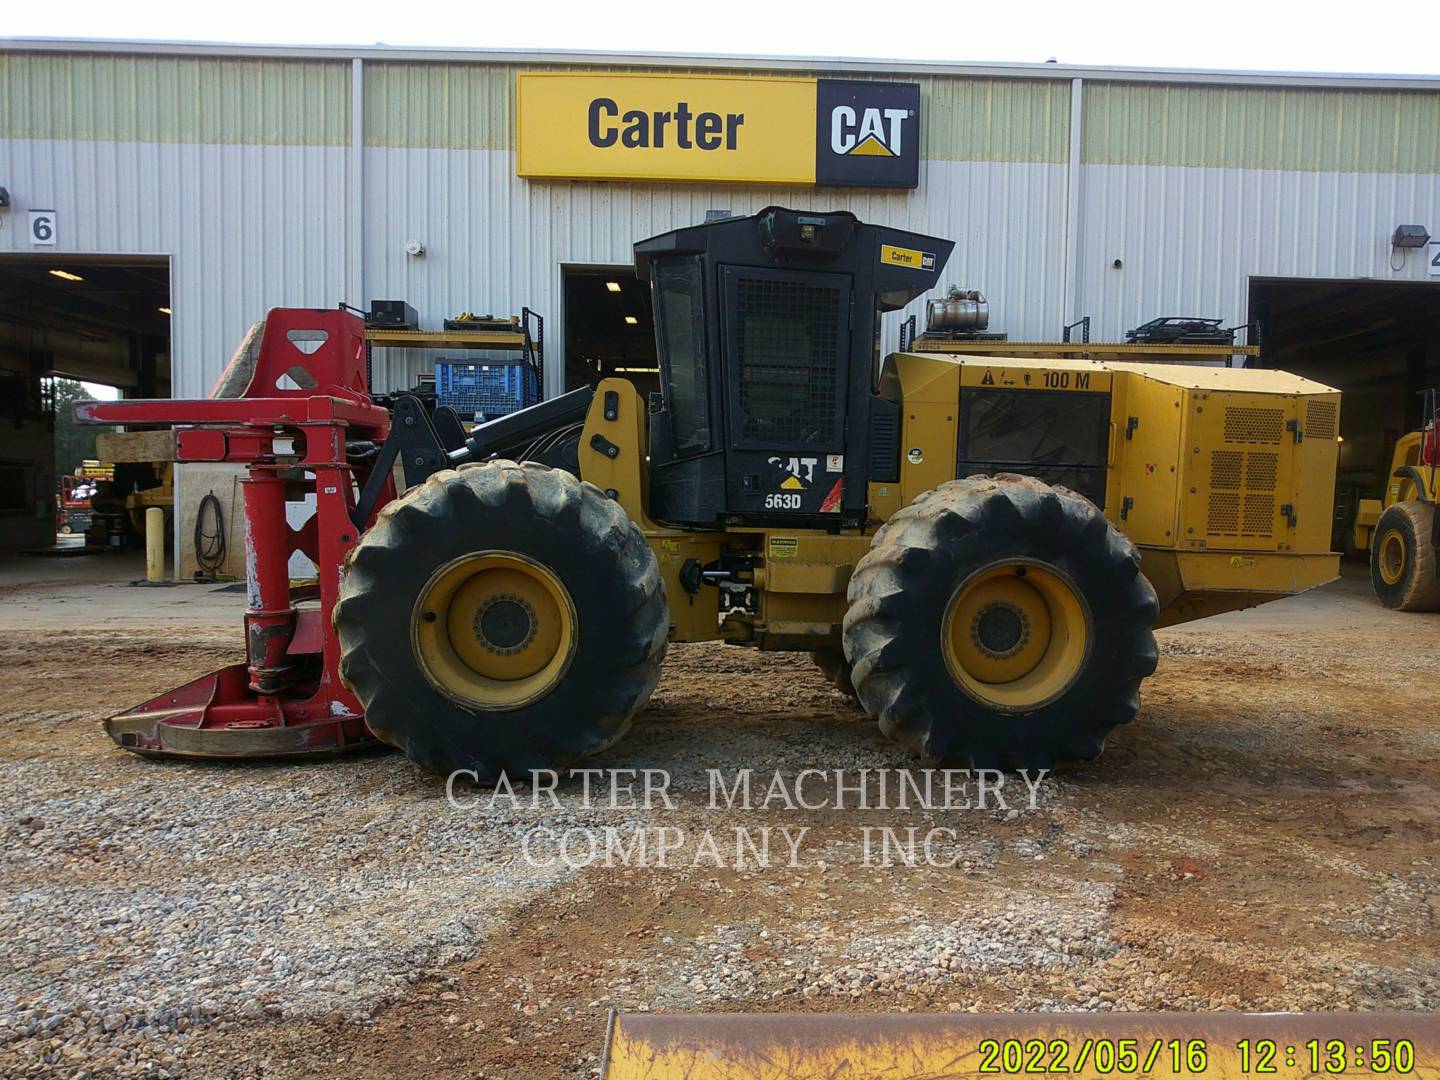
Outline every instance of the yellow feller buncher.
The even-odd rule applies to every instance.
[[[355,720],[429,770],[495,774],[565,766],[619,740],[656,685],[668,642],[713,641],[808,653],[891,736],[927,761],[984,767],[1048,767],[1066,758],[1094,758],[1111,728],[1136,716],[1140,683],[1156,668],[1155,628],[1284,597],[1335,578],[1338,558],[1328,550],[1340,399],[1335,389],[1283,372],[881,352],[881,318],[937,285],[953,242],[862,223],[851,214],[774,209],[670,232],[635,245],[637,273],[652,286],[662,391],[647,401],[625,380],[611,378],[464,432],[401,394],[387,426],[362,404],[249,402],[267,437],[187,440],[193,454],[251,453],[250,532],[273,508],[255,471],[308,462],[321,494],[311,549],[320,568],[318,617],[272,587],[252,587],[249,662],[225,683],[194,683],[109,721],[120,744],[154,753],[305,753],[355,744]],[[268,387],[293,359],[280,334],[317,333],[294,311],[271,313],[263,350]],[[286,553],[266,549],[248,562],[280,582]],[[403,467],[408,491],[387,490],[392,463]],[[315,375],[311,391],[360,374]],[[231,717],[244,717],[245,738],[226,738]],[[348,443],[317,432],[349,422]],[[348,500],[346,515],[326,517],[328,499]],[[343,551],[343,576],[327,563],[327,551]],[[305,459],[297,454],[291,430],[307,435]]]
[[[1440,470],[1440,406],[1435,389],[1425,390],[1422,428],[1400,438],[1393,450],[1387,485],[1382,499],[1362,499],[1357,508],[1355,539],[1357,550],[1369,550],[1372,587],[1378,599],[1387,606],[1402,611],[1440,611]]]

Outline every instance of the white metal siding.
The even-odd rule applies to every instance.
[[[50,254],[62,265],[65,254],[123,253],[163,255],[171,257],[173,395],[203,396],[249,324],[273,306],[333,306],[344,294],[346,245],[344,209],[346,148],[135,142],[0,139],[0,173],[15,203],[0,219],[0,251]],[[27,208],[53,208],[59,221],[55,248],[32,248],[25,227]]]
[[[347,295],[346,148],[0,139],[0,168],[16,201],[0,228],[0,252],[163,255],[171,257],[174,395],[203,396],[249,323],[273,306],[321,306],[391,297],[408,298],[428,327],[464,309],[511,314],[526,304],[546,316],[553,393],[562,374],[560,268],[563,263],[630,263],[633,240],[701,220],[708,208],[748,212],[772,203],[854,210],[862,218],[957,240],[945,281],[984,289],[993,296],[993,324],[1017,337],[1053,336],[1061,310],[1059,237],[1064,225],[1064,166],[1037,164],[925,162],[918,192],[856,192],[829,190],[526,182],[516,178],[512,152],[372,148],[364,152],[364,295]],[[376,353],[376,387],[405,387],[430,359],[423,354]],[[55,249],[33,249],[23,229],[26,209],[54,208],[60,225]],[[425,242],[426,256],[415,260],[403,252],[409,238]],[[891,317],[886,344],[894,346],[899,318]]]
[[[561,264],[630,264],[633,241],[702,220],[708,208],[747,214],[772,204],[854,211],[860,218],[958,241],[944,280],[985,290],[993,296],[992,325],[1019,337],[1046,337],[1058,334],[1061,308],[1061,253],[1057,241],[1064,227],[1065,167],[1057,165],[948,162],[922,162],[921,187],[915,192],[855,192],[829,189],[524,181],[515,176],[513,152],[368,148],[365,152],[365,298],[408,298],[428,327],[462,310],[512,315],[526,305],[547,317],[547,393],[559,392],[563,375],[560,276]],[[405,387],[432,357],[395,350],[375,351],[375,381],[379,387]],[[404,244],[413,238],[427,247],[423,258],[407,257]],[[895,347],[899,316],[891,316],[885,344]]]
[[[1230,326],[1247,319],[1249,277],[1258,276],[1426,281],[1424,251],[1412,251],[1402,260],[1388,243],[1397,224],[1424,224],[1433,232],[1440,230],[1440,173],[1356,173],[1150,166],[1088,165],[1082,167],[1077,312],[1092,315],[1092,339],[1117,340],[1125,331],[1162,314],[1224,318]],[[1121,270],[1111,268],[1116,257],[1124,263]]]
[[[511,315],[527,304],[547,317],[549,392],[558,391],[564,360],[559,266],[566,263],[628,264],[633,240],[702,219],[707,208],[747,213],[770,203],[853,210],[865,219],[951,238],[958,244],[942,283],[983,289],[991,299],[992,326],[1016,339],[1055,338],[1067,311],[1094,316],[1093,337],[1111,338],[1157,314],[1197,314],[1243,322],[1251,275],[1424,281],[1420,252],[1394,271],[1388,237],[1398,223],[1417,223],[1440,233],[1440,172],[1428,168],[1421,131],[1431,96],[1408,90],[1407,109],[1420,119],[1396,129],[1383,162],[1364,122],[1352,141],[1370,169],[1411,167],[1409,171],[1326,171],[1324,125],[1306,121],[1319,134],[1296,149],[1305,169],[1142,163],[1141,158],[1178,154],[1167,134],[1182,135],[1194,109],[1278,123],[1290,106],[1264,91],[1188,93],[1171,86],[1115,88],[1128,74],[1086,83],[1086,152],[1069,215],[1066,164],[933,160],[924,162],[916,193],[758,187],[532,182],[517,179],[511,150],[371,146],[357,153],[334,140],[364,140],[361,100],[343,101],[337,90],[363,70],[324,74],[324,146],[285,145],[298,129],[270,124],[231,144],[195,142],[208,126],[170,133],[169,141],[108,141],[100,137],[0,139],[0,175],[16,204],[0,217],[0,251],[157,254],[172,258],[174,393],[203,395],[248,323],[275,305],[328,305],[399,296],[415,304],[426,327],[465,309]],[[1292,89],[1317,116],[1375,106],[1357,80],[1331,80],[1324,95]],[[406,387],[431,356],[377,352],[377,388]],[[51,207],[59,213],[59,245],[33,249],[24,233],[25,210]],[[1066,221],[1075,225],[1074,276],[1065,281]],[[1028,107],[1019,111],[1050,137],[1049,110]],[[926,121],[968,131],[954,109]],[[410,238],[427,245],[420,260],[403,252]],[[1296,79],[1232,79],[1281,88]],[[894,346],[898,317],[890,317],[884,344]],[[480,128],[464,136],[480,138],[495,122],[489,112]],[[1224,83],[1221,77],[1203,73],[1182,81]],[[229,92],[211,103],[223,114]]]
[[[248,323],[276,305],[326,306],[389,297],[409,298],[427,327],[465,309],[510,314],[527,304],[546,316],[552,394],[562,371],[561,263],[628,263],[633,240],[702,219],[707,208],[749,212],[772,202],[853,210],[863,218],[957,240],[944,281],[982,289],[992,301],[992,326],[1018,339],[1054,338],[1062,320],[1065,165],[925,162],[917,193],[794,189],[526,182],[516,178],[510,152],[370,148],[364,152],[364,295],[347,295],[346,148],[0,140],[0,169],[16,203],[0,220],[0,251],[158,254],[172,257],[175,394],[203,396]],[[1092,336],[1110,339],[1158,314],[1197,314],[1244,322],[1251,275],[1425,281],[1423,253],[1411,252],[1396,272],[1388,239],[1396,224],[1416,223],[1440,230],[1440,173],[1339,173],[1088,164],[1081,171],[1075,311],[1093,316]],[[377,387],[408,386],[430,357],[377,351]],[[24,231],[26,209],[55,208],[60,227],[55,249],[32,248]],[[403,252],[409,238],[426,243],[426,256],[414,260]],[[887,327],[887,348],[898,339],[894,316]]]

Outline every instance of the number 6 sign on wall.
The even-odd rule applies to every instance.
[[[54,246],[56,242],[56,214],[54,210],[37,210],[29,210],[29,232],[32,245],[43,246]]]

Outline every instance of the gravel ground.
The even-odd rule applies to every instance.
[[[403,993],[414,974],[471,954],[476,941],[503,931],[508,915],[531,894],[557,886],[567,871],[514,867],[518,833],[532,824],[514,814],[458,815],[435,805],[431,780],[378,755],[330,765],[323,780],[313,767],[136,770],[112,759],[78,777],[62,762],[34,761],[12,765],[0,801],[6,902],[0,923],[10,962],[0,980],[0,993],[15,1004],[0,1016],[0,1037],[18,1037],[23,1049],[52,1049],[46,1037],[61,1039],[60,1061],[138,1068],[153,1059],[164,1076],[190,1027],[220,1022],[313,1016],[365,1021],[377,1004]],[[473,905],[477,872],[485,877],[486,904]]]
[[[1373,605],[1353,581],[1298,600],[1162,633],[1162,663],[1137,722],[1114,736],[1102,760],[1042,783],[1033,808],[1012,779],[1007,806],[972,810],[711,809],[707,769],[755,769],[758,791],[775,771],[900,769],[912,764],[799,656],[760,655],[720,646],[676,647],[658,693],[633,734],[595,767],[667,769],[676,806],[613,810],[564,785],[556,808],[451,807],[439,782],[380,752],[316,764],[220,765],[149,762],[113,749],[96,724],[107,713],[235,658],[239,597],[191,588],[150,593],[137,611],[134,590],[28,581],[8,587],[1,623],[0,755],[0,1076],[595,1076],[606,1010],[1376,1009],[1440,1008],[1440,802],[1434,696],[1440,616],[1397,616]],[[537,828],[683,832],[668,866],[527,865],[521,844]],[[935,865],[878,864],[864,830],[942,829]],[[702,857],[701,837],[773,829],[771,866],[717,867]],[[798,865],[788,865],[779,829],[806,830]]]

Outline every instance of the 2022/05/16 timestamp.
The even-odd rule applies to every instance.
[[[985,1039],[978,1042],[979,1073],[994,1075],[1057,1075],[1061,1074],[1142,1075],[1158,1072],[1199,1076],[1213,1071],[1262,1076],[1298,1069],[1309,1075],[1337,1075],[1349,1072],[1404,1076],[1414,1073],[1417,1060],[1413,1040],[1377,1038],[1352,1043],[1342,1039],[1310,1038],[1293,1044],[1269,1038],[1244,1038],[1222,1049],[1200,1038],[1155,1039],[1090,1037],[1081,1039]],[[1215,1049],[1225,1065],[1216,1071]]]

